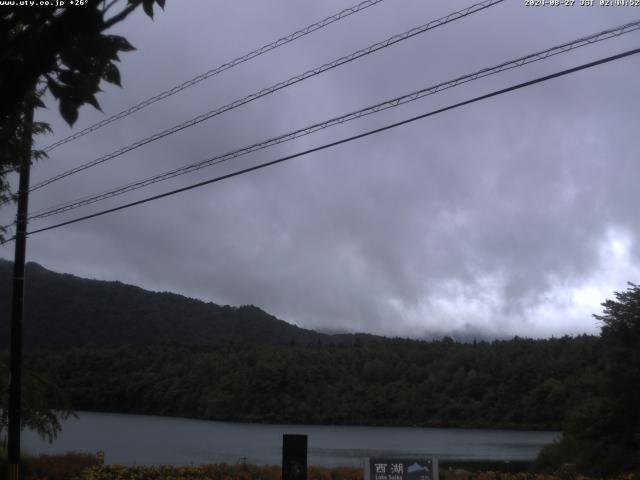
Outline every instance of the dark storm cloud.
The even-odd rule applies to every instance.
[[[220,303],[255,304],[284,319],[305,326],[414,336],[483,331],[493,335],[545,335],[596,330],[589,316],[603,299],[639,275],[638,219],[634,206],[640,203],[636,180],[638,176],[637,96],[629,79],[638,78],[639,60],[632,58],[456,110],[398,129],[188,193],[30,238],[30,258],[54,269],[91,277],[117,279],[154,289],[174,291]],[[32,210],[85,195],[224,152],[361,107],[629,21],[638,8],[581,7],[533,9],[513,0],[274,94],[33,194]],[[147,110],[57,150],[33,172],[36,181],[379,40],[466,6],[471,2],[387,2],[205,82]],[[100,100],[110,114],[348,5],[344,2],[300,3],[282,1],[218,5],[205,2],[182,10],[172,5],[152,23],[140,14],[119,28],[140,50],[123,58],[123,90],[108,89]],[[636,33],[454,89],[409,105],[209,169],[89,208],[88,212],[183,185],[320,144],[632,47],[639,38]],[[51,110],[45,113],[60,137],[68,131]],[[104,117],[88,109],[80,114],[83,127]]]

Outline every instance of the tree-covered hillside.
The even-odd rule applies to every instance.
[[[289,324],[254,306],[231,307],[213,304],[171,293],[156,293],[119,282],[83,279],[72,275],[52,272],[34,263],[28,263],[26,271],[24,338],[26,348],[61,349],[84,346],[97,347],[149,344],[169,342],[192,345],[239,343],[280,344],[295,342],[307,344],[316,341],[353,342],[353,335],[326,335]],[[9,319],[12,267],[13,263],[0,259],[0,314]],[[9,321],[0,323],[0,349],[8,348]],[[364,342],[371,336],[357,335]]]
[[[75,409],[182,416],[207,419],[261,422],[482,427],[559,429],[568,411],[581,401],[592,380],[593,369],[600,361],[596,348],[599,338],[584,337],[541,340],[516,339],[489,343],[463,344],[448,340],[429,342],[402,340],[383,340],[362,345],[228,346],[199,347],[175,346],[153,346],[100,350],[79,350],[30,355],[26,361],[33,369],[58,378],[58,383],[69,395],[71,403]]]

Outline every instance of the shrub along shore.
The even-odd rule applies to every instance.
[[[174,466],[170,465],[142,466],[101,465],[96,456],[88,453],[70,452],[65,454],[57,455],[24,456],[23,461],[25,480],[282,480],[281,467],[277,465],[225,464],[217,464],[193,466]],[[591,480],[596,478],[579,475],[573,465],[566,465],[552,474],[532,473],[530,462],[476,461],[462,460],[440,460],[440,480]],[[358,467],[322,467],[312,465],[308,467],[307,480],[364,480],[364,470]],[[640,480],[640,476],[631,474],[609,477],[609,480]],[[1,471],[6,472],[6,458],[0,449]]]

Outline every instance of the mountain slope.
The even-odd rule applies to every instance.
[[[231,307],[213,304],[175,294],[152,292],[119,282],[90,280],[50,271],[35,263],[27,263],[26,270],[24,338],[26,348],[58,349],[84,346],[95,347],[160,343],[175,343],[193,345],[236,343],[268,344],[332,342],[353,343],[355,335],[328,335],[305,329],[284,322],[254,306]],[[0,259],[0,313],[5,320],[0,322],[0,349],[8,347],[11,282],[13,263]],[[363,339],[370,336],[357,335]]]

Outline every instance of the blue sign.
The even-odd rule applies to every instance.
[[[370,480],[434,480],[433,475],[433,467],[431,459],[390,459],[370,458],[369,463]]]

